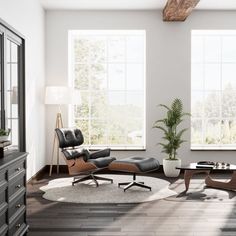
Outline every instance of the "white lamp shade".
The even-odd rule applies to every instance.
[[[64,105],[73,104],[79,104],[81,103],[81,99],[79,91],[73,88],[61,86],[48,86],[50,87],[46,87],[45,100],[45,104],[57,105],[61,105],[66,104]]]

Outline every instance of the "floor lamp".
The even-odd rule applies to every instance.
[[[48,86],[50,87],[46,87],[45,100],[45,104],[52,105],[57,105],[58,107],[58,111],[56,116],[55,127],[56,128],[62,128],[63,124],[61,112],[61,105],[65,105],[80,104],[81,100],[80,95],[78,90],[69,87],[55,86]],[[59,174],[59,146],[57,137],[55,132],[54,130],[54,135],[51,160],[49,174],[50,177],[52,173],[53,163],[55,153],[56,153],[57,169],[57,174]]]

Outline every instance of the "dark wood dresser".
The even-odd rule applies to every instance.
[[[27,153],[21,152],[9,152],[5,153],[5,157],[0,159],[0,236],[19,236],[26,235],[28,228],[26,221],[26,161]]]

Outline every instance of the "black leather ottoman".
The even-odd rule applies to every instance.
[[[136,186],[148,189],[151,191],[151,187],[144,184],[144,182],[137,182],[136,179],[136,174],[140,174],[150,172],[158,169],[160,165],[158,161],[154,158],[138,157],[130,157],[123,159],[119,160],[115,160],[109,165],[109,169],[114,171],[119,171],[131,173],[133,174],[133,181],[131,182],[119,183],[118,185],[119,187],[123,185],[125,185],[124,190],[125,191],[133,186]]]

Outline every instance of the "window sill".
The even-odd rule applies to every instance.
[[[190,151],[191,150],[192,151],[236,151],[236,146],[232,147],[191,147]]]
[[[146,148],[144,147],[118,147],[102,146],[92,146],[94,147],[88,146],[84,146],[82,147],[92,151],[96,151],[101,150],[106,148],[110,148],[112,152],[113,151],[146,151]]]

